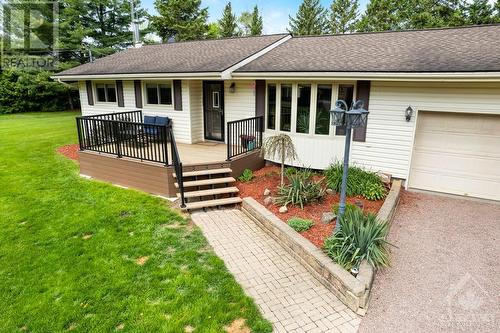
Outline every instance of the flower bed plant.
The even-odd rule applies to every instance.
[[[309,170],[304,170],[286,176],[288,183],[285,185],[279,187],[277,196],[275,202],[283,206],[298,205],[303,209],[304,205],[315,202],[319,202],[323,198],[325,191],[320,181],[316,181],[312,179],[313,173]]]
[[[314,224],[314,222],[310,220],[295,217],[288,220],[288,225],[296,231],[301,232],[309,230]]]
[[[381,200],[385,198],[387,191],[379,177],[374,173],[355,166],[350,166],[348,170],[347,187],[347,196],[362,196],[369,200]],[[329,188],[337,192],[340,192],[342,183],[343,164],[339,162],[336,162],[329,167],[324,173],[326,177],[327,185]]]

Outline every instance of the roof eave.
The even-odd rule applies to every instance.
[[[186,72],[184,73],[120,73],[98,74],[81,74],[53,75],[52,78],[61,81],[88,80],[105,80],[128,79],[152,79],[150,78],[159,79],[188,79],[192,78],[207,79],[221,79],[221,72]]]

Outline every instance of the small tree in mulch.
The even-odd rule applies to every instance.
[[[297,157],[296,150],[291,138],[286,134],[278,134],[278,135],[267,137],[264,141],[261,150],[261,154],[266,157],[272,159],[276,156],[280,157],[281,163],[281,174],[280,185],[283,186],[284,184],[284,170],[285,160],[294,161]]]

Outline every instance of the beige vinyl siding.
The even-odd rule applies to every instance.
[[[415,125],[418,110],[431,111],[500,114],[500,84],[458,83],[416,83],[372,82],[370,95],[368,124],[366,138],[366,142],[353,142],[351,153],[351,160],[355,163],[376,171],[382,171],[393,174],[393,176],[406,179],[409,172]],[[411,105],[415,111],[410,123],[405,120],[404,110]]]
[[[143,90],[143,115],[164,116],[170,117],[173,121],[176,140],[181,143],[192,143],[192,135],[190,109],[190,80],[182,80],[182,96],[183,110],[179,111],[174,110],[174,105],[146,105],[145,100],[145,94]],[[118,107],[118,103],[98,103],[94,95],[94,105],[88,105],[87,95],[85,81],[79,81],[81,106],[82,110],[82,115],[89,115],[137,110],[135,103],[135,99],[134,80],[123,81],[124,99],[124,107]]]
[[[189,95],[190,105],[191,127],[191,141],[194,143],[204,141],[203,116],[203,112],[202,81],[196,81],[189,81]]]

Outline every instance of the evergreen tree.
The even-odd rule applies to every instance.
[[[295,35],[319,35],[324,33],[328,30],[326,16],[326,12],[324,8],[320,4],[319,0],[303,0],[302,4],[300,5],[297,13],[295,18],[289,17],[289,23],[290,27],[289,31]]]
[[[464,11],[466,14],[466,23],[472,25],[490,24],[495,22],[494,13],[493,7],[490,5],[488,0],[474,0],[467,4]]]
[[[208,8],[201,8],[201,0],[155,0],[155,7],[159,15],[151,17],[151,26],[155,29],[157,34],[165,41],[173,39],[180,41],[201,39],[205,37],[208,31],[207,19],[208,17]]]
[[[256,4],[253,10],[251,18],[250,33],[251,36],[261,35],[263,30],[263,19],[259,12],[257,5]]]
[[[403,1],[393,0],[371,0],[368,4],[365,12],[362,16],[358,28],[362,31],[376,31],[399,30],[404,28],[405,5]]]
[[[259,13],[258,7],[256,5],[252,12],[245,11],[241,13],[239,20],[241,26],[241,30],[244,35],[249,35],[254,36],[261,35],[263,28],[263,21],[262,17]]]
[[[413,2],[409,2],[406,7],[407,28],[412,29],[418,29],[440,27],[450,27],[465,25],[465,19],[463,9],[465,0],[442,0],[438,1],[434,0],[420,0]]]
[[[206,38],[209,39],[215,39],[220,38],[220,27],[217,22],[213,22],[208,24],[208,30],[206,34]]]
[[[233,14],[232,9],[231,2],[228,2],[225,7],[224,9],[222,18],[219,21],[220,31],[221,37],[231,37],[236,36],[239,34],[236,16]]]
[[[500,23],[500,0],[497,0],[494,6],[496,12],[495,19],[496,17],[495,21],[499,23]]]
[[[334,34],[343,34],[347,32],[354,32],[356,29],[358,14],[359,3],[358,0],[333,0],[330,7],[330,32]]]

